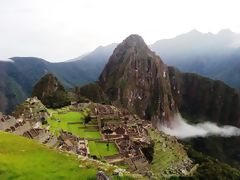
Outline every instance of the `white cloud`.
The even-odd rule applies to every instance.
[[[203,137],[215,135],[216,136],[230,137],[233,136],[240,136],[240,129],[236,127],[227,125],[225,126],[219,126],[211,122],[207,122],[195,124],[196,125],[190,124],[189,124],[182,118],[180,114],[176,114],[176,115],[171,126],[171,128],[164,126],[160,126],[160,130],[161,130],[167,134],[174,136],[181,139],[187,138],[198,137]]]

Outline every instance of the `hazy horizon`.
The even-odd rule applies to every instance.
[[[0,19],[1,23],[0,46],[1,52],[0,59],[5,59],[16,56],[30,56],[42,58],[52,62],[65,61],[80,56],[93,50],[101,45],[105,46],[112,43],[119,43],[125,38],[131,34],[138,34],[142,36],[147,44],[151,44],[158,40],[173,38],[178,35],[183,34],[195,29],[203,33],[217,33],[223,29],[230,29],[236,33],[240,32],[240,24],[238,20],[240,13],[238,10],[238,1],[234,0],[228,1],[195,1],[187,0],[179,1],[175,0],[165,1],[157,1],[153,0],[147,1],[121,1],[115,2],[108,0],[99,1],[95,0],[83,0],[79,1],[75,0],[53,0],[49,1],[45,0],[2,0],[0,3]]]

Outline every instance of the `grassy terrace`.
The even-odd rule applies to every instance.
[[[93,141],[89,141],[89,145],[91,156],[95,156],[99,158],[103,158],[105,156],[109,156],[118,154],[118,151],[114,143],[109,143],[109,148],[107,148],[107,143],[97,142]]]
[[[56,134],[58,134],[61,129],[72,133],[77,136],[81,137],[88,138],[100,139],[101,136],[99,132],[95,127],[95,126],[91,124],[84,126],[83,121],[84,123],[84,118],[88,115],[87,110],[83,112],[60,112],[65,110],[54,110],[50,109],[49,111],[52,115],[48,120],[49,125],[50,123],[50,130]],[[80,123],[78,124],[68,124],[70,123]]]
[[[97,121],[95,120],[91,120],[90,123],[85,126],[83,123],[85,118],[88,114],[88,109],[83,112],[72,112],[66,107],[64,108],[55,110],[51,109],[50,108],[49,113],[51,113],[51,117],[47,120],[50,125],[50,130],[56,134],[58,135],[61,129],[72,133],[77,136],[87,138],[97,139],[101,139],[101,137],[100,133],[97,128]],[[109,147],[107,147],[107,143],[94,141],[95,140],[91,140],[90,142],[89,140],[89,147],[91,156],[95,156],[99,159],[101,159],[106,156],[109,156],[118,154],[118,152],[117,148],[114,143],[109,143]],[[74,123],[78,123],[76,124],[69,124],[69,122]]]
[[[85,168],[80,168],[79,163],[74,156],[57,152],[53,150],[47,149],[45,146],[41,145],[34,141],[29,139],[17,136],[12,134],[6,133],[0,131],[0,179],[25,179],[23,180],[32,179],[36,180],[51,179],[76,179],[80,180],[87,179],[95,179],[97,170],[93,167]]]

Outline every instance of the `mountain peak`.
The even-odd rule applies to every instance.
[[[143,38],[139,35],[137,34],[132,34],[128,36],[124,41],[128,41],[132,42],[133,41],[138,42],[142,41],[140,42],[144,42]]]
[[[142,117],[152,121],[155,127],[159,122],[168,124],[176,110],[171,92],[170,82],[168,76],[168,68],[162,61],[159,56],[156,56],[148,47],[141,36],[137,35],[129,35],[122,43],[117,46],[105,67],[99,79],[99,84],[108,97],[111,102],[126,108]]]
[[[123,44],[124,44],[131,47],[137,46],[140,47],[147,47],[147,46],[143,39],[140,35],[134,34],[132,34],[128,36],[123,42]]]
[[[37,97],[42,103],[48,107],[53,108],[58,108],[68,104],[68,97],[67,93],[62,85],[58,80],[56,76],[50,73],[48,74],[47,74],[40,79],[33,88],[32,97]]]

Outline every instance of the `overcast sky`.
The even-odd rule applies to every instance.
[[[174,37],[179,34],[185,33],[193,29],[196,29],[202,32],[211,32],[216,33],[222,29],[229,28],[235,32],[240,32],[240,4],[239,0],[117,0],[19,0],[0,0],[0,59],[4,59],[15,56],[31,56],[40,57],[50,61],[63,61],[77,57],[84,53],[91,51],[100,45],[106,45],[115,42],[120,42],[130,34],[139,34],[145,39],[146,43],[150,44],[160,39]]]

